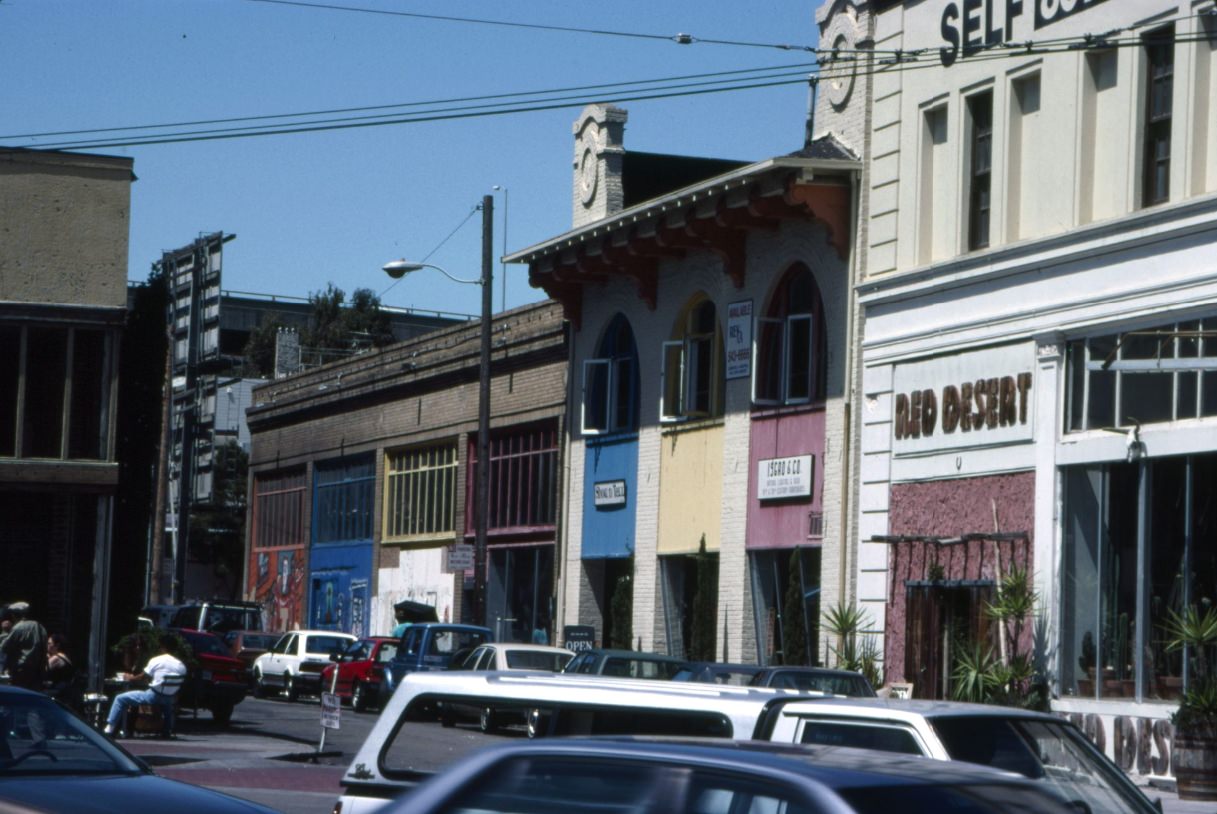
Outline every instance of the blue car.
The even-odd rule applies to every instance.
[[[388,663],[383,680],[380,685],[380,700],[382,708],[404,676],[412,672],[440,670],[446,670],[456,654],[469,652],[480,645],[493,640],[493,635],[489,628],[479,626],[445,623],[424,623],[411,625],[403,633],[394,658]]]
[[[156,776],[149,766],[123,750],[45,695],[7,686],[0,686],[0,811],[69,812],[76,814],[98,814],[113,812],[190,812],[194,814],[275,814],[273,809],[196,786]]]

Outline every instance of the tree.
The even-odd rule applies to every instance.
[[[358,348],[370,346],[381,347],[394,341],[388,315],[381,310],[378,296],[371,289],[362,288],[354,290],[349,307],[345,306],[346,294],[330,282],[325,291],[311,293],[310,299],[313,309],[308,326],[301,337],[301,346],[313,351],[314,363],[321,363],[349,353]]]
[[[797,549],[792,552],[788,571],[789,577],[785,595],[781,633],[782,637],[782,663],[786,665],[808,665],[807,642],[804,607],[804,600],[799,567],[799,553]]]
[[[704,533],[700,540],[698,553],[694,556],[695,590],[692,601],[692,614],[690,640],[687,649],[687,657],[694,661],[713,661],[715,657],[715,647],[717,616],[717,598],[718,566],[717,557],[707,551]]]
[[[605,645],[611,648],[622,649],[632,649],[632,623],[633,603],[632,566],[629,572],[618,577],[613,588],[610,601],[610,641]]]
[[[287,325],[282,316],[275,311],[265,315],[259,323],[251,331],[242,353],[243,359],[240,375],[247,378],[273,378],[275,369],[276,343],[279,330]]]

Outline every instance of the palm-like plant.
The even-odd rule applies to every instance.
[[[1175,726],[1182,731],[1217,733],[1217,679],[1210,673],[1210,659],[1217,644],[1217,609],[1207,602],[1203,610],[1196,605],[1187,606],[1181,613],[1170,609],[1163,627],[1167,637],[1165,647],[1168,652],[1184,651],[1193,669],[1189,676],[1188,685],[1174,718]]]

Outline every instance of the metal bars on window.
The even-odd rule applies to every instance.
[[[296,545],[304,543],[304,503],[306,486],[304,469],[254,476],[254,545],[260,548]]]
[[[1217,416],[1217,316],[1140,330],[1076,340],[1068,345],[1069,402],[1067,416],[1069,431],[1093,430]]]
[[[372,510],[375,487],[375,467],[373,461],[369,459],[318,465],[315,481],[313,537],[315,542],[321,544],[372,540]]]
[[[386,467],[385,538],[390,539],[453,532],[457,462],[457,450],[454,443],[435,446],[414,448],[388,453]]]
[[[490,439],[490,493],[487,516],[487,528],[499,531],[551,529],[556,525],[558,482],[558,441],[556,425],[550,425],[516,430]],[[476,454],[471,454],[470,474],[476,470]],[[472,528],[472,501],[467,521]],[[471,495],[473,483],[470,479]]]

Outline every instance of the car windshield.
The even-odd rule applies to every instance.
[[[614,676],[653,679],[670,679],[681,669],[681,664],[677,662],[656,661],[643,659],[618,657],[611,657],[606,660],[602,673],[606,676]]]
[[[342,637],[320,635],[322,636],[308,636],[306,642],[306,649],[309,654],[326,655],[342,652],[350,643],[349,639]]]
[[[894,811],[950,812],[954,814],[1064,814],[1070,810],[1045,793],[1034,788],[1018,787],[1008,784],[986,785],[905,785],[901,784],[840,789],[839,793],[858,814],[889,814]]]
[[[778,671],[772,675],[767,685],[776,688],[797,690],[803,692],[820,692],[857,697],[875,696],[874,691],[862,676],[854,676],[826,673],[819,673],[799,671]]]
[[[6,778],[37,776],[139,774],[143,771],[141,767],[80,720],[46,698],[8,692],[0,694],[0,788]]]
[[[450,630],[435,632],[428,645],[428,655],[450,655],[459,650],[477,646],[485,642],[486,637],[483,633],[476,631]]]
[[[507,650],[505,654],[507,667],[511,669],[525,670],[530,669],[560,672],[572,656],[570,654],[542,651],[516,650]]]
[[[184,637],[195,654],[205,654],[218,655],[227,657],[231,655],[229,650],[223,646],[222,642],[214,636],[197,634],[184,634]]]
[[[270,648],[278,638],[274,635],[269,634],[263,635],[244,635],[241,639],[241,648],[248,650],[265,650]]]
[[[1133,784],[1070,724],[1039,720],[1014,720],[991,716],[972,717],[940,717],[930,721],[951,758],[1016,772],[1051,785],[1069,802],[1096,814],[1103,811],[1112,814],[1145,814],[1153,810],[1152,805]]]

